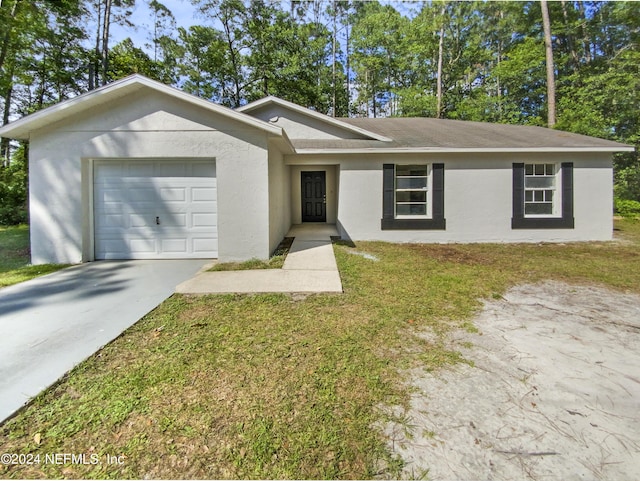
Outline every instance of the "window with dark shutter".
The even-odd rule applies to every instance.
[[[547,163],[513,163],[513,170],[512,229],[574,229],[573,198],[573,163],[566,162],[559,165]]]
[[[444,164],[383,164],[383,217],[381,221],[381,230],[444,230],[446,226],[444,215]]]

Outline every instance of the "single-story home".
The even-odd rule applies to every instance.
[[[333,118],[275,97],[268,97],[232,110],[136,74],[40,111],[0,128],[0,136],[29,141],[29,190],[32,263],[76,263],[101,259],[168,258],[217,258],[224,262],[268,257],[294,224],[315,223],[335,224],[343,238],[400,242],[457,243],[480,242],[556,242],[612,239],[612,153],[633,150],[632,146],[546,128],[424,118]]]

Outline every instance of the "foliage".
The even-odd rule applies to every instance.
[[[623,217],[640,217],[640,202],[632,200],[627,200],[615,199],[614,209],[615,213]]]
[[[6,167],[0,167],[0,225],[14,225],[28,222],[27,203],[27,162],[25,158],[25,150],[23,146],[14,156],[12,163]]]

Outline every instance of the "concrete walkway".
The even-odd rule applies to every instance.
[[[155,260],[151,261],[102,261],[83,264],[12,286],[0,289],[0,406],[0,422],[15,412],[31,398],[56,381],[72,368],[112,340],[171,295],[177,284],[195,275],[208,260]]]
[[[186,294],[253,293],[309,293],[342,292],[342,286],[330,237],[339,235],[334,225],[323,224],[294,225],[285,237],[295,237],[282,269],[247,270],[243,271],[202,272],[192,279],[177,286],[176,292]]]

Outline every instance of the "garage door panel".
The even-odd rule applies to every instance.
[[[134,185],[130,185],[120,194],[124,196],[123,201],[128,200],[129,203],[134,202],[145,202],[154,203],[157,199],[157,195],[155,189],[151,188],[144,188],[138,187]]]
[[[205,213],[192,213],[192,227],[214,227],[216,224],[216,215],[212,213],[211,214]]]
[[[165,187],[160,189],[160,198],[165,201],[174,202],[185,202],[187,199],[187,195],[186,188],[173,188]]]
[[[187,240],[183,238],[176,239],[161,239],[161,248],[163,252],[183,253],[187,251]]]
[[[158,222],[159,230],[167,231],[167,229],[174,228],[179,228],[181,232],[185,228],[189,227],[187,223],[187,213],[163,213],[158,216]]]
[[[138,228],[152,226],[154,222],[151,217],[153,213],[143,214],[139,214],[129,214],[128,217],[129,222],[127,227]]]
[[[160,258],[217,257],[217,232],[216,179],[205,174],[215,174],[215,164],[211,161],[117,161],[97,161],[94,166],[94,206],[95,250],[97,259]]]
[[[121,228],[126,226],[123,214],[106,214],[102,216],[101,223],[104,227],[112,227]]]
[[[215,163],[211,162],[212,163],[196,163],[192,164],[192,170],[190,175],[194,177],[200,177],[213,178],[215,181],[216,175],[216,168]]]
[[[144,237],[140,237],[138,238],[130,238],[128,243],[130,248],[131,252],[136,253],[154,253],[157,251],[156,240],[157,239]]]
[[[210,251],[212,245],[217,245],[217,241],[218,241],[217,237],[196,237],[192,239],[192,243],[193,251],[197,253],[205,253]]]
[[[191,189],[191,200],[194,202],[212,202],[216,201],[216,189],[212,187],[211,188],[207,187],[195,187]]]

